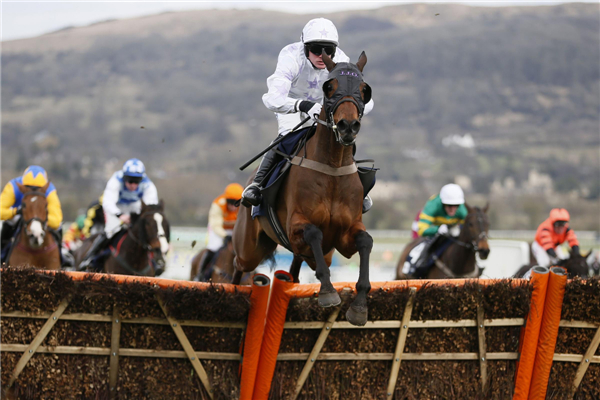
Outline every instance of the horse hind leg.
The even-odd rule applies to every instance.
[[[339,305],[341,302],[341,298],[333,286],[330,280],[330,271],[323,254],[322,245],[323,233],[315,225],[309,224],[304,227],[304,241],[311,247],[316,265],[316,276],[321,283],[321,287],[318,299],[320,307],[330,307]]]
[[[360,256],[360,261],[359,278],[356,287],[357,294],[355,299],[345,314],[347,319],[351,324],[358,326],[364,326],[368,319],[367,295],[371,289],[369,277],[369,258],[373,244],[373,238],[365,231],[359,231],[355,236],[355,244]]]

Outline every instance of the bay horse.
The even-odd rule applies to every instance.
[[[50,182],[40,188],[27,186],[17,183],[19,189],[23,195],[21,206],[21,220],[18,227],[18,233],[13,243],[7,258],[8,265],[15,266],[32,266],[36,268],[52,270],[57,270],[61,268],[60,253],[60,244],[52,233],[47,224],[48,220],[47,201],[45,194]]]
[[[331,282],[329,269],[335,249],[347,259],[357,252],[360,256],[360,271],[356,288],[357,294],[346,314],[347,320],[354,325],[361,326],[366,324],[368,317],[367,295],[371,288],[369,277],[369,256],[374,242],[362,222],[363,189],[353,157],[353,150],[365,105],[371,99],[371,88],[363,81],[362,72],[368,58],[363,51],[356,63],[335,63],[324,53],[322,58],[329,72],[328,79],[323,85],[324,103],[315,132],[300,152],[307,164],[318,165],[320,170],[311,169],[304,164],[291,166],[289,172],[278,193],[276,213],[287,237],[294,256],[290,272],[296,283],[303,260],[314,270],[321,284],[318,300],[320,306],[327,308],[341,304],[341,299]],[[236,256],[234,260],[235,271],[233,283],[238,284],[242,273],[253,271],[259,264],[273,254],[280,242],[265,216],[252,219],[250,208],[242,208],[233,231],[233,243]],[[330,171],[341,171],[341,169],[355,168],[353,173],[336,175]]]
[[[212,269],[210,281],[214,283],[231,283],[232,279],[233,279],[234,269],[233,263],[235,255],[232,241],[230,237],[226,237],[224,246],[215,255],[208,268]],[[201,260],[208,249],[203,249],[193,257],[191,264],[190,280],[200,280],[199,271]],[[251,285],[253,274],[251,273],[247,273],[242,277],[241,282],[242,285]]]
[[[169,249],[170,237],[170,225],[164,214],[164,203],[161,199],[158,205],[147,205],[142,202],[141,214],[132,214],[130,225],[116,243],[109,246],[110,254],[104,263],[103,272],[116,274],[146,276],[158,276],[163,273],[166,265],[164,258]],[[80,248],[75,251],[76,267],[80,264],[96,236],[89,237]]]
[[[563,267],[566,271],[569,278],[577,277],[586,278],[590,276],[590,267],[587,261],[588,256],[592,253],[591,249],[586,255],[580,254],[573,254],[572,248],[571,250],[569,258],[560,260],[555,266]],[[538,265],[532,253],[531,258],[533,259],[531,263],[527,265],[523,265],[514,276],[516,278],[522,278],[533,266]],[[592,276],[595,272],[592,268]]]
[[[487,214],[489,203],[484,208],[474,207],[465,204],[468,212],[461,232],[457,239],[449,237],[452,242],[435,263],[426,277],[426,279],[461,278],[475,278],[480,276],[482,271],[477,264],[475,254],[479,253],[481,259],[486,259],[490,251],[488,242],[489,220]],[[406,245],[402,253],[396,269],[396,280],[410,279],[402,271],[405,262],[410,251],[427,238],[419,237]]]

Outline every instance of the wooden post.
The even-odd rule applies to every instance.
[[[416,288],[410,287],[409,297],[405,308],[399,332],[397,343],[392,362],[392,368],[387,389],[387,398],[392,398],[398,377],[400,365],[408,331],[409,323],[414,303],[414,299],[416,292]]]
[[[324,324],[320,334],[312,350],[307,359],[304,367],[300,375],[296,385],[295,392],[291,399],[294,400],[298,397],[307,378],[314,365],[323,346],[331,330],[333,324],[336,320],[341,309],[341,305],[335,308]],[[345,288],[343,292],[348,291]]]
[[[214,394],[207,375],[194,350],[177,320],[168,316],[167,312],[160,297],[157,295],[156,297],[160,306],[182,346],[195,371],[196,371],[210,398],[213,399]]]
[[[118,361],[119,357],[120,335],[122,322],[119,313],[118,307],[115,303],[113,310],[112,322],[111,345],[109,360],[109,378],[110,398],[116,398],[116,394],[118,375]]]
[[[481,379],[482,391],[484,394],[487,380],[487,363],[486,344],[485,337],[484,314],[484,308],[482,304],[478,304],[477,313],[477,321],[479,344],[480,375]]]
[[[56,310],[48,319],[29,346],[23,354],[14,369],[11,377],[7,385],[7,388],[11,387],[39,346],[46,337],[52,328],[63,313],[69,303],[70,299],[68,296],[67,298],[63,299]]]
[[[600,343],[600,327],[598,327],[594,336],[577,370],[574,381],[573,386],[572,395],[574,395],[584,376],[597,349]]]

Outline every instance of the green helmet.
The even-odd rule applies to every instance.
[[[86,215],[79,215],[76,219],[77,227],[78,225],[79,230],[83,229],[86,217],[84,216]]]

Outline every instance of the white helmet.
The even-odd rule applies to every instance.
[[[463,191],[459,185],[455,184],[448,184],[443,186],[440,192],[440,197],[442,204],[451,205],[460,205],[464,204],[464,195]]]
[[[329,42],[338,45],[338,33],[336,27],[330,20],[323,18],[317,18],[309,21],[303,29],[301,39],[303,43],[318,42]]]

